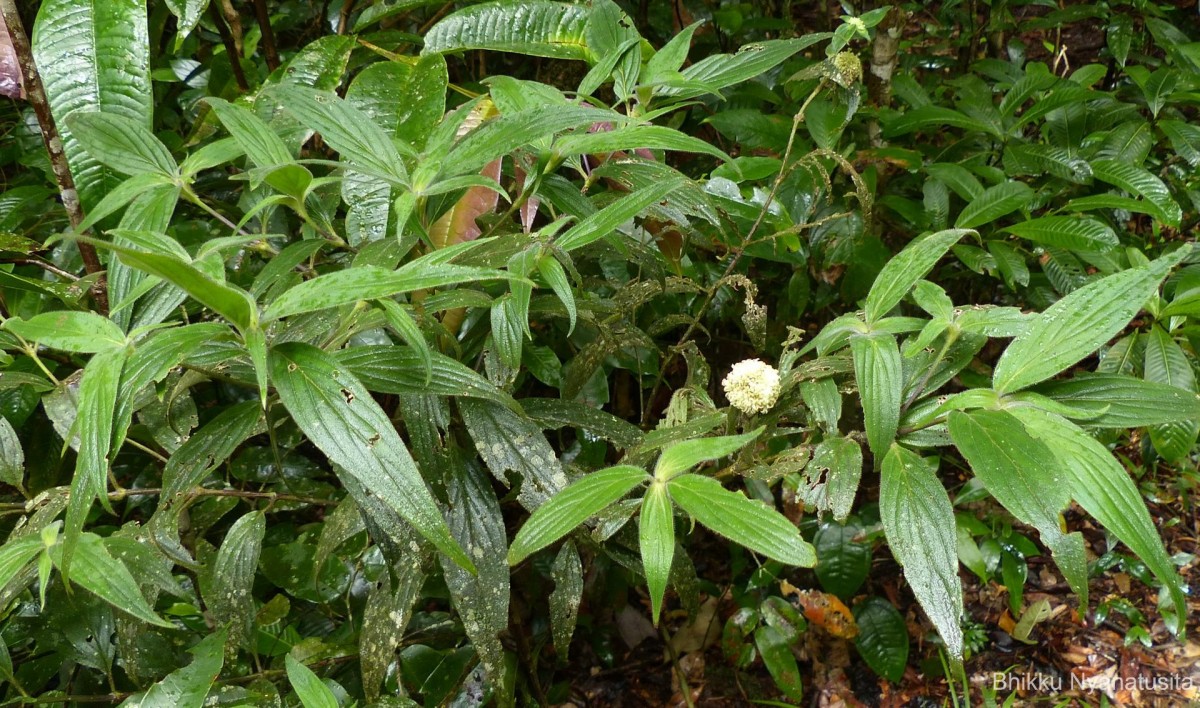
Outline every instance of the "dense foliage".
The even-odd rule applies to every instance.
[[[804,694],[794,644],[808,630],[850,639],[877,675],[898,681],[912,647],[953,669],[983,646],[964,607],[959,568],[1004,586],[1027,636],[1037,613],[1022,597],[1027,558],[1047,550],[1086,618],[1095,608],[1088,577],[1104,569],[1075,527],[1086,511],[1159,591],[1159,613],[1176,634],[1186,630],[1186,588],[1147,511],[1139,476],[1161,464],[1194,468],[1200,413],[1195,371],[1200,334],[1200,255],[1190,248],[1200,206],[1200,41],[1187,13],[1156,3],[1026,4],[887,6],[837,17],[788,3],[334,1],[44,0],[20,11],[2,0],[14,58],[32,46],[23,92],[3,105],[0,211],[0,493],[0,668],[6,699],[162,705],[549,705],[567,700],[574,666],[611,667],[632,611],[653,641],[703,611],[722,628],[722,649],[736,671],[766,667],[783,699]],[[873,548],[889,548],[927,622],[927,636],[913,636],[895,602],[870,590]],[[715,618],[701,599],[725,597],[737,612]],[[1095,47],[1071,43],[1106,26]]]

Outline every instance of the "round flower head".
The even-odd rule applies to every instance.
[[[748,359],[735,364],[722,382],[723,388],[729,401],[735,408],[750,414],[765,413],[774,405],[779,395],[781,382],[778,372],[775,368],[757,359]]]

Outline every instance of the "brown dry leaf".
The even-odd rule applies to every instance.
[[[697,651],[706,649],[711,646],[719,639],[721,632],[721,625],[716,619],[718,600],[714,597],[710,597],[701,604],[694,621],[680,628],[671,639],[671,647],[677,655],[682,655]]]
[[[0,94],[12,98],[24,98],[23,81],[19,61],[3,16],[0,14]]]

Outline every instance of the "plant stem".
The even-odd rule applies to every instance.
[[[73,229],[83,222],[84,216],[78,193],[64,150],[64,146],[52,113],[15,0],[0,0],[0,9],[20,65],[26,96],[34,110],[63,204]],[[89,244],[77,243],[87,274],[102,272],[104,268],[94,247]],[[107,288],[103,276],[92,285],[92,295],[98,310],[106,315],[108,310]]]
[[[269,70],[273,71],[280,66],[280,61],[273,32],[270,23],[270,19],[265,0],[254,0],[257,20],[260,28],[265,58]]]
[[[233,75],[240,90],[244,93],[249,91],[249,86],[241,64],[241,57],[233,37],[228,26],[227,26],[220,10],[215,3],[209,5],[210,18],[217,29],[231,64]]]

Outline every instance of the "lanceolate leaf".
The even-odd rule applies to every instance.
[[[1054,399],[1075,406],[1093,408],[1101,412],[1099,416],[1087,419],[1087,427],[1129,428],[1153,425],[1180,420],[1200,420],[1200,396],[1167,384],[1152,382],[1118,374],[1080,374],[1068,380],[1052,382],[1035,390]]]
[[[960,622],[963,612],[962,588],[957,572],[956,535],[953,508],[943,486],[926,462],[913,452],[894,444],[883,460],[880,491],[880,516],[889,545],[917,599],[942,638],[951,657],[961,658],[963,649],[963,638]]]
[[[230,626],[231,640],[239,645],[248,641],[254,629],[255,604],[252,591],[266,526],[265,515],[256,511],[243,516],[234,523],[227,534],[211,566],[206,601],[208,608],[219,626]]]
[[[457,404],[464,423],[480,455],[494,476],[508,487],[520,480],[519,503],[530,511],[538,508],[548,499],[567,486],[568,480],[559,459],[540,428],[527,418],[502,405],[490,401],[460,399]],[[520,478],[512,478],[508,472],[518,473]]]
[[[583,569],[579,553],[574,543],[567,541],[561,548],[555,560],[551,575],[556,587],[550,596],[551,625],[555,650],[561,663],[565,663],[577,621],[584,585]]]
[[[624,150],[653,149],[707,154],[726,161],[730,159],[728,155],[704,141],[687,135],[677,130],[660,126],[648,125],[635,125],[602,132],[572,134],[561,138],[553,144],[555,152],[562,156],[607,153]]]
[[[658,624],[675,550],[675,535],[673,510],[666,483],[654,482],[642,500],[639,527],[639,547],[652,605],[652,622]]]
[[[388,417],[354,377],[341,369],[333,358],[315,347],[298,343],[287,343],[274,348],[271,353],[272,380],[283,403],[299,427],[340,469],[339,473],[353,477],[369,492],[384,502],[457,563],[474,572],[474,565],[454,540],[412,458]]]
[[[599,122],[611,122],[623,124],[629,119],[616,112],[570,104],[566,104],[549,109],[534,109],[506,114],[488,121],[462,138],[454,147],[444,162],[443,174],[474,174],[492,161],[540,139],[548,137],[565,130]]]
[[[146,128],[145,121],[135,120],[121,114],[78,111],[68,117],[67,122],[71,131],[93,157],[104,165],[126,175],[150,173],[171,177],[178,171],[178,167],[166,146]]]
[[[659,86],[655,93],[679,99],[697,96],[733,85],[755,77],[777,66],[800,51],[830,37],[830,33],[817,33],[794,39],[772,40],[743,45],[736,54],[716,54],[699,61],[682,71],[684,81],[676,85]]]
[[[131,697],[121,704],[121,708],[159,708],[166,705],[175,708],[202,708],[213,684],[220,674],[224,662],[225,630],[220,630],[208,636],[189,651],[194,657],[189,665],[173,672],[142,695]]]
[[[1165,549],[1139,491],[1129,474],[1104,446],[1075,425],[1056,415],[1030,407],[1021,407],[1013,410],[1013,414],[1022,422],[1030,435],[1042,441],[1051,452],[1055,463],[1064,475],[1072,498],[1134,552],[1169,591],[1177,618],[1182,618],[1187,612],[1182,581]],[[1177,621],[1172,631],[1182,631],[1184,622]]]
[[[703,462],[719,459],[739,450],[757,438],[764,429],[761,427],[750,432],[734,436],[722,436],[696,439],[677,443],[664,449],[656,465],[654,474],[657,479],[667,480]]]
[[[1033,322],[1028,329],[1011,343],[997,363],[993,377],[994,388],[1001,393],[1016,391],[1047,379],[1090,354],[1122,330],[1154,292],[1165,274],[1151,265],[1127,270],[1101,279],[1074,291],[1052,305]]]
[[[1118,245],[1118,239],[1114,231],[1104,223],[1093,219],[1062,216],[1051,216],[1029,220],[1003,229],[1031,241],[1050,246],[1085,251],[1104,251]]]
[[[865,425],[869,445],[877,460],[883,455],[895,437],[898,427],[903,390],[903,374],[900,354],[895,337],[888,334],[853,335],[850,341],[854,362],[855,373],[863,408]]]
[[[464,628],[487,670],[489,683],[497,688],[505,685],[506,662],[499,636],[509,625],[509,568],[505,561],[507,541],[504,521],[498,501],[485,471],[475,463],[467,463],[455,450],[446,473],[449,508],[449,522],[452,534],[476,564],[478,573],[473,575],[447,561],[442,562],[445,576],[456,609],[464,621]]]
[[[641,189],[615,202],[586,218],[556,238],[555,244],[564,251],[570,251],[584,246],[606,236],[647,208],[663,199],[672,191],[678,188],[680,184],[670,181],[665,181]]]
[[[1132,195],[1143,197],[1152,210],[1155,216],[1168,225],[1178,226],[1182,217],[1181,210],[1162,181],[1150,172],[1139,166],[1116,160],[1096,160],[1091,163],[1094,176],[1098,179],[1116,186]]]
[[[79,353],[95,353],[114,349],[123,346],[125,341],[124,333],[111,320],[91,312],[56,311],[37,315],[28,320],[13,318],[4,321],[3,328],[29,341],[60,350]]]
[[[522,0],[517,2],[490,2],[461,9],[440,21],[425,35],[424,54],[432,53],[459,52],[471,49],[506,51],[551,58],[585,60],[591,55],[584,42],[589,11],[586,6],[542,0]]]
[[[868,322],[874,322],[885,316],[897,305],[919,280],[923,279],[944,254],[965,235],[973,232],[963,229],[950,229],[926,236],[909,244],[898,254],[887,262],[876,278],[867,297],[865,308]]]
[[[561,538],[592,516],[623,497],[635,487],[647,479],[646,471],[638,467],[624,465],[590,473],[561,491],[546,502],[527,520],[511,543],[508,553],[509,565],[515,565],[533,553]]]
[[[110,555],[101,538],[91,533],[84,533],[79,537],[73,553],[73,568],[71,580],[99,597],[121,611],[151,624],[173,629],[175,625],[160,618],[149,605],[139,589],[137,582],[124,564],[119,562]],[[51,556],[61,572],[63,566],[64,546],[60,543],[50,548]]]
[[[334,353],[334,357],[370,390],[380,393],[397,394],[413,394],[428,393],[447,396],[462,396],[489,400],[514,410],[519,410],[518,404],[508,395],[494,386],[474,370],[440,353],[429,351],[430,378],[426,381],[423,369],[424,356],[411,348],[387,345],[370,345],[346,348]]]
[[[286,657],[285,663],[289,682],[295,691],[304,708],[338,708],[339,704],[332,692],[320,679],[315,673],[298,661],[289,653]]]
[[[1032,200],[1033,190],[1022,182],[1007,181],[986,189],[983,193],[971,201],[962,211],[956,221],[955,226],[959,228],[972,228],[984,225],[1027,205]]]
[[[262,410],[257,400],[240,402],[229,407],[194,433],[170,458],[163,471],[163,499],[171,499],[174,495],[182,493],[203,482],[206,474],[229,458],[237,447],[250,437],[265,430],[265,426],[262,420]]]
[[[970,413],[952,412],[948,419],[951,436],[959,450],[971,465],[971,469],[996,499],[1018,519],[1037,528],[1043,541],[1051,550],[1068,583],[1080,597],[1082,607],[1087,605],[1087,565],[1080,533],[1064,534],[1060,527],[1059,514],[1066,506],[1071,492],[1059,469],[1051,463],[1053,456],[1047,446],[1028,434],[1018,419],[1004,411],[979,410]]]
[[[142,0],[48,0],[40,4],[31,39],[35,59],[85,211],[95,205],[116,182],[112,174],[87,152],[73,132],[67,116],[77,111],[110,113],[134,121],[150,129],[153,96],[149,72],[149,38],[146,7]]]
[[[798,529],[787,518],[760,502],[749,499],[743,494],[727,490],[715,479],[697,474],[687,474],[675,478],[668,484],[672,499],[700,523],[719,534],[749,549],[789,565],[812,567],[817,561],[815,549],[801,537]]]
[[[370,591],[363,613],[363,624],[359,644],[364,690],[369,700],[373,700],[378,696],[380,685],[394,661],[396,649],[403,642],[405,629],[413,613],[413,605],[426,578],[422,553],[412,553],[410,549],[406,549],[410,562],[395,567],[396,582],[394,587],[389,573],[385,573]]]
[[[1144,361],[1144,373],[1146,380],[1180,389],[1186,395],[1195,395],[1196,389],[1195,375],[1191,364],[1183,350],[1167,331],[1155,324],[1146,338]],[[1200,418],[1172,420],[1150,428],[1150,436],[1156,451],[1166,461],[1177,464],[1183,462],[1194,446],[1200,429]]]

